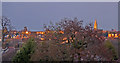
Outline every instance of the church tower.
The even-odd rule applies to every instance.
[[[27,31],[27,27],[25,25],[24,30],[25,31]]]
[[[95,30],[97,30],[97,20],[95,18],[94,29]]]

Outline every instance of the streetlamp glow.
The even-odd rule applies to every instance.
[[[26,31],[26,34],[28,34],[28,31]]]

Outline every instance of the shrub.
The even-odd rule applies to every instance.
[[[114,47],[110,41],[108,39],[105,44],[106,47],[111,51],[113,55],[113,59],[111,60],[117,60],[118,56],[117,57],[117,53]]]
[[[16,56],[13,57],[13,63],[29,63],[30,60],[29,60],[33,52],[34,52],[35,42],[33,38],[29,38],[28,40],[23,46],[17,53]]]

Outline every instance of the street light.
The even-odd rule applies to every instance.
[[[26,31],[26,34],[28,34],[28,31]]]

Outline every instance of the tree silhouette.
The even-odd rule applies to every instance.
[[[10,24],[10,19],[6,18],[8,17],[3,16],[1,19],[2,31],[2,42],[4,42],[5,31],[6,27],[9,31],[10,30],[11,22]]]
[[[31,56],[34,51],[35,46],[35,42],[33,38],[29,38],[27,42],[26,41],[26,45],[25,43],[22,48],[17,52],[16,56],[13,57],[13,63],[29,63],[30,61]]]
[[[56,40],[54,41],[61,44],[63,44],[61,43],[68,44],[68,46],[72,48],[73,51],[74,49],[72,56],[73,54],[73,58],[74,56],[76,57],[72,60],[78,60],[78,59],[81,60],[81,58],[84,58],[84,60],[94,60],[96,59],[91,59],[91,55],[95,57],[94,58],[98,57],[97,58],[96,62],[97,61],[106,59],[105,60],[109,59],[110,61],[112,56],[111,54],[113,53],[109,52],[106,51],[109,51],[108,50],[104,45],[104,40],[102,32],[98,30],[94,30],[92,25],[94,24],[91,23],[85,26],[83,26],[83,22],[81,19],[80,21],[76,18],[72,19],[74,20],[65,18],[63,19],[59,22],[54,25],[53,24],[48,26],[44,25],[46,33],[45,35],[45,39],[49,40],[50,38],[50,42],[52,40]],[[62,31],[65,33],[60,33],[58,32]],[[106,57],[102,55],[104,55],[107,53]],[[105,54],[104,52],[105,52],[107,52]],[[67,49],[67,46],[66,47]],[[77,56],[77,59],[76,58]]]

